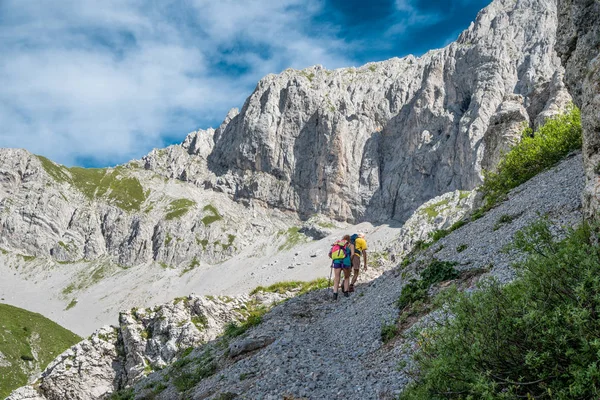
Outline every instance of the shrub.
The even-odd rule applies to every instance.
[[[423,331],[418,340],[421,349],[415,354],[416,381],[401,395],[401,399],[503,399],[526,398],[589,399],[600,396],[600,370],[598,356],[600,348],[600,251],[596,244],[600,237],[598,232],[585,225],[569,232],[566,238],[560,241],[553,239],[547,224],[542,220],[523,230],[516,238],[514,247],[526,253],[527,259],[516,266],[519,278],[512,283],[504,286],[493,280],[483,281],[479,290],[469,295],[455,291],[447,297],[448,311],[453,317],[440,327]]]
[[[420,274],[420,280],[412,279],[403,288],[400,296],[397,301],[397,305],[401,310],[419,301],[425,301],[428,297],[427,292],[431,286],[440,282],[458,278],[459,272],[454,269],[455,263],[434,259]]]
[[[479,190],[483,193],[485,201],[484,208],[488,209],[505,197],[508,192],[546,169],[554,165],[570,152],[581,147],[582,143],[581,122],[579,109],[572,105],[566,113],[550,119],[534,133],[528,128],[524,130],[521,142],[512,148],[499,163],[496,172],[485,172],[484,181]]]
[[[397,336],[398,332],[398,328],[396,324],[397,323],[392,323],[388,324],[384,324],[382,325],[381,334],[381,339],[383,343],[387,343],[388,342],[392,339]]]

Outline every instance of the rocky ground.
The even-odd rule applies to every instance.
[[[510,264],[519,258],[518,254],[502,252],[516,231],[542,216],[548,216],[558,232],[564,227],[576,224],[582,219],[580,195],[584,180],[580,154],[573,154],[553,169],[539,175],[511,192],[508,199],[478,219],[456,230],[417,255],[413,263],[384,273],[381,277],[362,285],[348,298],[342,296],[334,302],[329,290],[321,290],[283,302],[263,317],[262,323],[238,338],[218,337],[162,370],[151,372],[144,378],[133,379],[136,398],[171,399],[175,398],[214,399],[235,398],[264,399],[298,398],[393,399],[410,379],[398,364],[406,357],[406,342],[402,336],[384,345],[381,339],[381,326],[394,322],[399,315],[395,304],[406,281],[434,258],[459,262],[462,270],[490,269],[488,274],[507,282],[514,275]],[[14,400],[29,398],[51,399],[30,389],[22,389],[9,399]],[[141,349],[142,358],[158,352],[147,347]],[[72,398],[90,399],[99,397],[73,394]],[[51,374],[41,380],[42,392]],[[79,370],[79,376],[87,376],[86,370]]]

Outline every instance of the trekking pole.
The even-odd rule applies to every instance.
[[[333,270],[332,266],[333,266],[333,262],[332,264],[330,267],[330,274],[328,282],[328,289],[329,289],[331,282],[332,270]]]

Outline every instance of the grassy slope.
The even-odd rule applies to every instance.
[[[0,398],[4,398],[13,390],[26,384],[28,379],[28,374],[23,371],[24,369],[32,372],[45,368],[55,357],[74,344],[82,340],[78,336],[39,314],[5,304],[0,304],[0,351],[4,356],[5,360],[12,364],[8,367],[0,367]]]

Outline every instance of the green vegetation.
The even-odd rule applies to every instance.
[[[24,261],[29,262],[35,260],[36,257],[34,256],[25,255],[19,254],[19,255]]]
[[[393,339],[393,338],[397,336],[398,332],[398,327],[396,323],[395,322],[393,323],[387,324],[383,324],[381,330],[381,339],[383,343],[386,343]]]
[[[182,198],[171,201],[167,210],[166,220],[170,220],[177,219],[181,217],[190,211],[190,209],[196,205],[195,201],[188,199]]]
[[[185,268],[180,275],[181,276],[188,272],[189,272],[199,266],[200,266],[200,263],[196,256],[194,257],[188,267]]]
[[[328,284],[328,280],[324,278],[319,278],[312,281],[307,282],[303,281],[289,281],[279,282],[274,284],[267,287],[259,286],[254,289],[250,292],[250,296],[256,294],[260,292],[271,293],[276,293],[283,294],[287,292],[294,291],[298,291],[298,295],[304,294],[319,289],[326,288]]]
[[[525,253],[528,257],[517,265],[518,280],[504,286],[494,280],[487,280],[480,284],[480,290],[467,294],[454,290],[446,292],[447,312],[454,316],[438,327],[422,331],[418,339],[420,349],[415,356],[415,383],[402,394],[401,399],[513,399],[517,398],[578,399],[591,399],[600,396],[600,371],[598,367],[598,356],[600,349],[600,253],[597,243],[600,238],[598,227],[583,226],[570,231],[563,240],[554,239],[546,222],[540,220],[515,235],[514,248]]]
[[[426,207],[421,210],[420,211],[421,214],[427,215],[428,218],[431,223],[437,216],[438,216],[441,211],[447,207],[450,201],[450,199],[445,199],[430,205]]]
[[[194,387],[203,379],[213,375],[217,371],[217,366],[209,349],[203,353],[201,357],[192,360],[188,358],[183,358],[174,363],[175,376],[172,382],[179,392],[184,392]],[[195,367],[190,372],[189,368],[184,371],[183,367],[193,363]]]
[[[113,393],[109,398],[109,400],[134,400],[135,396],[134,389],[132,388],[128,388],[126,389],[122,389],[118,391]]]
[[[315,76],[315,74],[311,72],[312,73],[308,73],[304,71],[299,72],[305,77],[311,82],[312,82]]]
[[[246,303],[244,308],[236,310],[245,315],[245,320],[239,323],[233,322],[228,323],[225,328],[224,333],[224,338],[231,338],[239,336],[246,332],[250,328],[259,324],[262,322],[262,316],[270,310],[265,306],[256,301],[251,301]]]
[[[582,144],[581,121],[579,109],[574,106],[570,106],[566,113],[550,119],[534,133],[529,127],[524,130],[521,142],[512,148],[499,163],[496,172],[487,172],[482,185],[479,190],[484,194],[484,208],[489,209],[503,199],[510,190],[525,182],[546,169],[551,167],[557,163],[569,153],[574,150],[581,148]]]
[[[222,220],[222,217],[214,206],[210,204],[207,204],[202,210],[210,214],[205,216],[201,219],[201,220],[205,226],[208,226],[214,222],[221,220]]]
[[[200,239],[196,238],[196,243],[199,245],[201,245],[203,250],[206,250],[206,246],[207,247],[209,242],[208,239]]]
[[[462,244],[458,246],[457,246],[456,250],[458,253],[462,252],[468,248],[468,245],[466,244]]]
[[[141,205],[146,199],[149,193],[144,191],[138,179],[133,177],[128,177],[123,175],[124,170],[121,166],[113,169],[84,168],[76,167],[69,168],[56,164],[43,156],[37,156],[46,172],[58,183],[68,183],[77,189],[86,196],[89,200],[93,200],[105,197],[116,206],[128,212],[140,210]]]
[[[500,217],[494,226],[493,229],[495,231],[501,228],[502,225],[510,223],[514,220],[520,216],[520,214],[516,215],[507,215],[505,214]]]
[[[447,229],[439,229],[435,230],[429,234],[430,241],[426,241],[420,240],[416,242],[414,247],[416,251],[424,250],[428,248],[433,244],[439,240],[445,237],[454,231],[465,225],[469,221],[463,220],[458,221],[452,225]]]
[[[75,280],[62,290],[62,294],[66,296],[76,291],[85,289],[94,285],[113,273],[120,266],[109,263],[104,263],[97,265],[92,265],[89,269],[79,272],[76,277]]]
[[[19,308],[4,304],[0,304],[0,351],[12,365],[8,367],[0,367],[0,398],[5,398],[13,390],[26,384],[28,377],[24,371],[28,365],[26,361],[34,361],[43,369],[57,356],[71,346],[79,342],[81,338],[39,314],[30,312]],[[37,355],[37,359],[33,358],[33,349]]]
[[[68,310],[69,310],[74,307],[75,307],[78,301],[76,299],[72,299],[70,303],[66,306],[65,311]]]
[[[196,315],[191,318],[191,321],[196,327],[199,331],[203,331],[207,327],[208,323],[208,318],[204,315]]]
[[[431,286],[443,281],[455,279],[459,277],[459,272],[454,269],[455,263],[435,259],[421,272],[419,280],[413,279],[403,287],[401,294],[397,302],[397,306],[401,310],[409,306],[417,301],[423,301],[427,299],[427,294]]]
[[[299,232],[300,228],[295,226],[290,228],[286,231],[279,231],[277,235],[285,235],[286,239],[283,244],[279,246],[278,250],[280,251],[289,250],[301,243],[305,243],[309,241],[308,237],[303,234]]]

